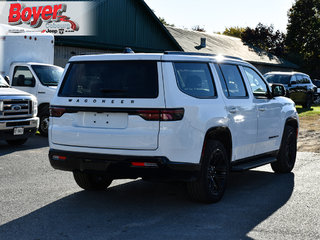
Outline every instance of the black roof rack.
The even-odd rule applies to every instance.
[[[213,57],[218,56],[222,56],[226,58],[229,58],[239,60],[244,60],[238,57],[225,55],[221,55],[206,53],[190,52],[174,51],[165,51],[164,54],[171,55],[179,55],[196,56],[208,56]]]

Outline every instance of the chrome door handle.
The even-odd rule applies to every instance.
[[[263,107],[257,109],[260,110],[258,111],[264,112],[266,109]]]

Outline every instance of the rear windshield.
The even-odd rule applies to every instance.
[[[94,62],[79,62],[71,63],[59,92],[59,96],[64,97],[72,97],[117,98],[157,98],[158,94],[158,84],[157,61],[96,61]]]
[[[291,75],[282,75],[276,74],[278,75],[272,74],[268,74],[264,76],[266,80],[270,83],[276,83],[285,84],[289,84],[290,82]]]

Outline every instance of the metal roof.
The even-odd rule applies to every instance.
[[[298,66],[290,62],[278,57],[258,48],[248,46],[243,43],[240,38],[233,37],[217,34],[212,34],[201,32],[188,30],[172,27],[167,27],[170,33],[176,40],[182,49],[187,52],[192,52],[209,53],[225,55],[231,56],[238,57],[253,64],[270,65],[282,67],[287,68],[299,68]],[[206,38],[206,47],[198,50],[196,47],[200,45],[201,38]]]

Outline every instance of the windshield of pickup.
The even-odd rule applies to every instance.
[[[32,65],[32,68],[36,74],[41,83],[46,86],[57,86],[59,82],[61,76],[62,76],[64,69],[60,67],[55,66],[39,65]]]
[[[291,75],[272,74],[268,74],[264,75],[265,79],[270,83],[277,83],[284,84],[288,84],[290,83]]]
[[[0,87],[9,87],[8,83],[6,82],[4,78],[0,75]]]

